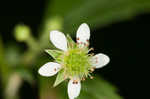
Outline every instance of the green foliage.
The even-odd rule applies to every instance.
[[[4,49],[3,42],[0,34],[0,66],[1,64],[0,68],[4,63]]]
[[[45,15],[48,17],[50,17],[51,13],[53,15],[59,16],[64,18],[64,29],[65,33],[75,33],[79,25],[84,22],[88,23],[92,29],[95,28],[104,26],[111,23],[119,21],[128,19],[141,13],[148,11],[150,11],[150,0],[112,0],[73,0],[75,1],[65,0],[62,1],[58,0],[54,0],[48,4],[52,5],[51,6],[47,5],[48,7],[46,8],[48,8],[46,12],[49,12]]]
[[[6,45],[8,46],[5,48],[5,52],[8,52],[6,53],[5,53],[4,57],[7,58],[7,63],[11,64],[11,67],[17,67],[15,66],[19,65],[19,63],[21,59],[21,49],[18,49],[20,48],[13,43],[11,43]]]
[[[0,62],[3,62],[3,46],[1,36],[0,37]]]
[[[123,98],[118,95],[117,94],[117,89],[111,84],[104,80],[100,77],[95,77],[93,80],[89,79],[86,81],[82,83],[82,87],[81,94],[77,99],[121,99]]]
[[[9,75],[11,72],[12,71],[10,67],[8,67],[8,65],[6,61],[5,54],[5,50],[3,42],[1,36],[0,37],[0,73],[1,77],[0,75],[2,82],[2,83],[4,86],[2,87],[4,87],[8,79]]]

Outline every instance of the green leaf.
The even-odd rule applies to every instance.
[[[118,95],[117,90],[114,86],[101,78],[97,76],[97,78],[96,76],[93,80],[89,79],[82,83],[82,88],[81,93],[79,97],[76,99],[122,99],[122,97]]]
[[[60,71],[59,72],[55,81],[54,85],[53,86],[55,87],[65,80],[64,73],[64,71],[62,70]]]
[[[52,16],[58,16],[64,18],[64,33],[76,33],[76,31],[79,25],[84,22],[88,23],[92,29],[99,27],[102,27],[109,24],[120,21],[128,19],[133,18],[133,17],[145,12],[150,12],[150,0],[109,0],[73,0],[75,1],[67,0],[61,0],[63,1],[57,0],[52,0],[47,3],[47,9],[45,13],[45,21],[47,21],[46,19],[50,18]]]
[[[111,24],[113,24],[112,23],[124,20],[131,18],[132,18],[137,15],[144,12],[150,12],[150,0],[117,0],[113,0],[113,2],[110,0],[84,0],[84,3],[79,3],[78,7],[74,8],[69,12],[68,12],[67,16],[64,17],[64,23],[65,33],[75,33],[79,25],[84,22],[88,23],[93,30],[93,28],[102,27],[106,25]]]
[[[51,50],[47,49],[49,50],[44,50],[55,59],[57,60],[57,59],[62,53],[62,51],[56,50]]]

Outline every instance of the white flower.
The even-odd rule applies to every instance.
[[[90,31],[89,26],[85,23],[84,23],[80,25],[77,31],[77,33],[76,37],[77,41],[78,49],[82,49],[81,50],[85,48],[85,49],[88,48],[90,36]],[[67,53],[68,55],[69,51],[68,44],[66,36],[63,33],[56,30],[50,32],[50,38],[51,42],[55,45],[55,47],[61,50],[66,54]],[[80,84],[81,78],[81,76],[76,74],[74,77],[74,73],[72,74],[67,74],[68,78],[70,78],[70,80],[68,84],[68,95],[70,99],[73,99],[79,96],[81,88],[81,82]],[[55,62],[48,62],[40,68],[38,72],[39,72],[40,75],[48,77],[52,76],[59,72],[61,69],[68,70],[68,69],[67,65],[65,68],[64,64]],[[90,57],[89,63],[90,61],[90,68],[92,69],[97,68],[101,68],[107,64],[108,64],[110,60],[108,56],[104,54],[100,53],[99,54],[86,58],[89,59]],[[87,74],[89,70],[87,70],[83,72],[83,75],[87,75]],[[79,56],[78,59],[79,60],[80,60]],[[80,68],[76,68],[79,69],[80,71]],[[64,58],[66,57],[61,57]],[[66,59],[68,59],[67,57]]]

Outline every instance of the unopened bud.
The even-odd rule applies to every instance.
[[[19,42],[26,41],[30,36],[30,28],[28,26],[24,25],[18,25],[16,26],[14,31],[16,40],[21,41]]]

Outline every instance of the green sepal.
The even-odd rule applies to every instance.
[[[64,70],[60,70],[59,73],[58,73],[54,84],[53,87],[55,87],[65,80]]]
[[[67,37],[68,42],[67,42],[68,44],[68,48],[75,48],[76,46],[76,44],[68,34]]]
[[[44,51],[46,52],[55,59],[57,60],[57,59],[61,54],[62,56],[62,51],[56,50],[48,50],[50,49]]]

